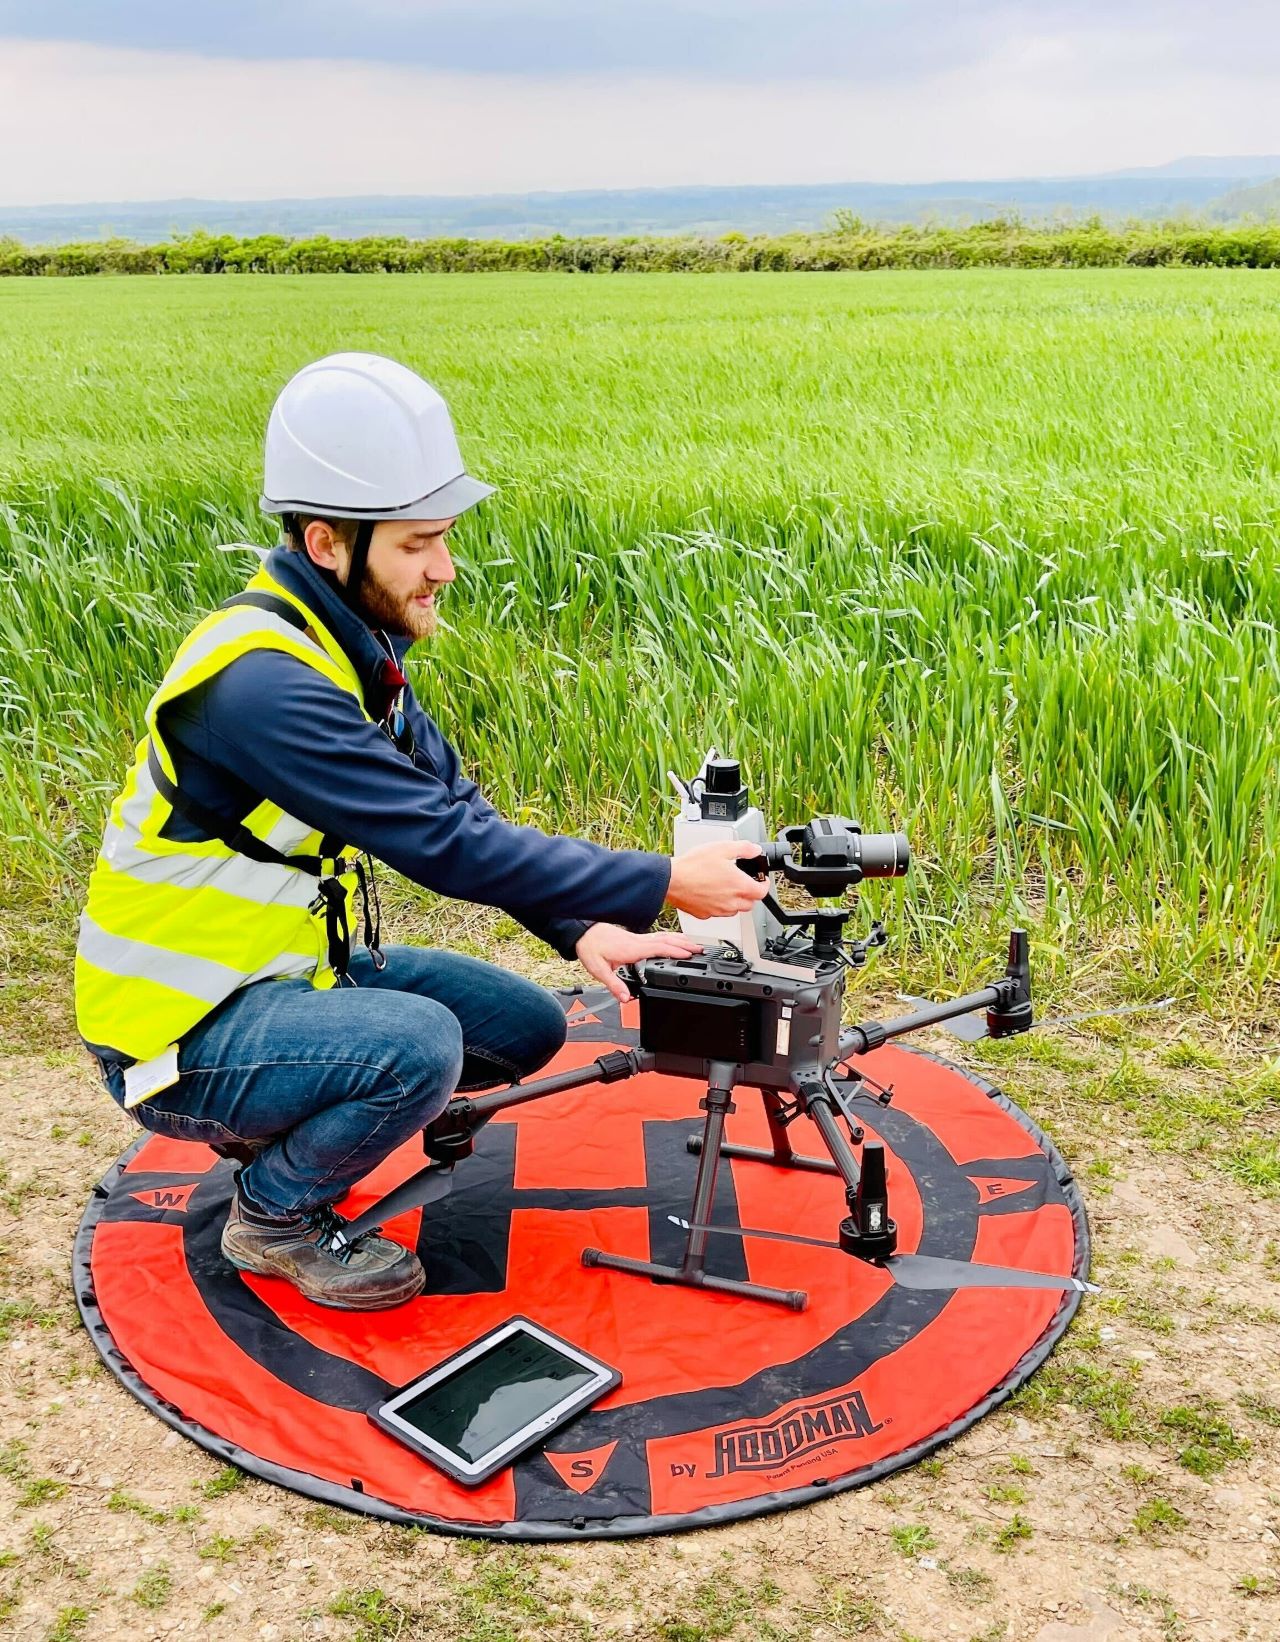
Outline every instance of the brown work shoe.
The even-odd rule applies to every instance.
[[[420,1293],[425,1284],[425,1272],[416,1255],[395,1242],[370,1231],[346,1245],[339,1236],[347,1223],[328,1205],[286,1221],[273,1221],[246,1211],[238,1190],[220,1240],[223,1254],[237,1269],[255,1274],[280,1277],[294,1284],[305,1297],[324,1306],[355,1310],[380,1310],[402,1304]]]

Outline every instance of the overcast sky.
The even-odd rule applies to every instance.
[[[179,197],[259,198],[365,193],[460,193],[694,184],[925,180],[1059,174],[1159,163],[1185,154],[1280,153],[1280,3],[1268,0],[806,0],[225,0],[200,6],[165,0],[0,0],[0,205]]]

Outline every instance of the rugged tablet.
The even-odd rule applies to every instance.
[[[621,1374],[527,1318],[514,1317],[367,1410],[374,1423],[463,1484],[476,1485],[508,1465],[620,1383]]]

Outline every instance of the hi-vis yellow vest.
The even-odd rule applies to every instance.
[[[268,609],[232,604],[208,615],[184,640],[146,710],[147,735],[138,745],[135,763],[110,813],[80,924],[75,967],[77,1025],[83,1038],[144,1063],[169,1064],[147,1094],[176,1079],[175,1043],[213,1008],[245,984],[273,977],[308,977],[318,989],[333,986],[324,904],[315,865],[323,836],[264,799],[243,821],[248,833],[284,856],[310,857],[311,870],[253,859],[221,840],[175,841],[161,835],[174,807],[162,789],[173,790],[176,768],[157,725],[161,709],[252,650],[282,650],[315,669],[364,707],[360,681],[349,659],[313,613],[263,569],[250,580],[243,596],[270,595],[293,606],[305,619],[305,631]],[[348,912],[355,882],[352,857],[326,858],[321,872],[340,883]]]

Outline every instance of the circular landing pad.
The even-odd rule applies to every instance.
[[[466,1534],[531,1540],[640,1534],[694,1527],[796,1505],[866,1482],[918,1459],[996,1406],[1042,1363],[1072,1318],[1080,1293],[1004,1288],[908,1291],[883,1270],[830,1250],[753,1239],[709,1238],[709,1272],[809,1293],[804,1311],[581,1265],[584,1246],[660,1261],[679,1261],[684,1235],[667,1216],[687,1215],[697,1161],[685,1143],[700,1126],[700,1085],[650,1073],[613,1085],[592,1084],[516,1108],[487,1125],[444,1200],[389,1222],[387,1232],[419,1252],[429,1277],[424,1295],[388,1313],[352,1314],[314,1306],[281,1280],[242,1276],[220,1257],[219,1239],[233,1187],[233,1166],[200,1145],[147,1136],[126,1152],[93,1193],[75,1244],[75,1284],[82,1317],[111,1372],[162,1419],[219,1457],[310,1496],[389,1519]],[[1076,1186],[1053,1145],[1020,1110],[985,1082],[925,1054],[887,1046],[853,1064],[894,1093],[887,1107],[863,1095],[852,1106],[868,1137],[884,1142],[900,1251],[1083,1277],[1088,1265],[1088,1226]],[[515,1313],[540,1322],[622,1371],[622,1385],[534,1453],[474,1490],[459,1485],[368,1422],[369,1406]],[[753,1161],[725,1161],[711,1218],[717,1223],[832,1238],[845,1211],[840,1180]],[[636,1043],[635,1006],[596,991],[563,994],[569,1040],[548,1071],[588,1065],[606,1047]],[[387,1158],[339,1207],[352,1216],[423,1165],[414,1143]],[[731,1143],[768,1144],[760,1094],[739,1089],[727,1132]],[[797,1152],[820,1153],[816,1132],[802,1119],[788,1130]]]

